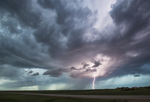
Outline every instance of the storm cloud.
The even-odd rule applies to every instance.
[[[91,61],[95,64],[91,67],[97,67],[102,64],[100,62],[99,60],[97,61],[94,59]]]
[[[0,78],[12,80],[18,80],[17,84],[23,87],[22,82],[26,83],[30,82],[29,76],[37,82],[31,82],[28,86],[38,86],[38,76],[41,83],[48,87],[49,81],[43,78],[59,78],[57,79],[69,78],[63,83],[65,83],[69,80],[80,80],[70,88],[78,89],[82,89],[86,88],[93,78],[93,74],[97,76],[97,81],[106,80],[112,78],[138,74],[141,78],[141,75],[150,75],[150,51],[149,53],[150,47],[150,32],[149,34],[150,26],[150,1],[146,0],[104,0],[100,1],[96,0],[95,1],[89,0],[72,0],[74,1],[66,0],[0,0]],[[87,81],[79,88],[74,85],[80,86],[82,79]],[[22,74],[26,69],[30,70],[26,74]],[[57,83],[61,80],[56,81],[53,79],[51,83]]]
[[[69,69],[64,69],[60,68],[58,69],[50,70],[43,73],[43,75],[49,75],[51,77],[59,77],[64,74],[62,73],[64,72],[69,72]]]
[[[36,73],[34,73],[30,76],[38,76],[39,74],[37,71]]]

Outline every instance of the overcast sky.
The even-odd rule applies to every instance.
[[[114,88],[124,86],[132,87],[135,86],[150,86],[150,11],[150,0],[0,0],[0,90],[40,90],[54,90],[67,89],[71,90],[76,89],[92,89],[94,77],[95,77],[95,82],[94,89],[105,88]]]

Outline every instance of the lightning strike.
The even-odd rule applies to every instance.
[[[93,91],[95,88],[95,78],[96,76],[94,72],[94,74],[93,85]]]

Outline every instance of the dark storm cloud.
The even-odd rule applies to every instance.
[[[8,27],[8,33],[5,33],[9,36],[3,36],[3,34],[1,34],[2,39],[1,44],[1,49],[3,49],[0,53],[2,56],[0,60],[1,60],[1,64],[9,64],[13,66],[20,67],[28,67],[51,68],[55,67],[55,64],[51,66],[50,65],[46,65],[48,61],[51,62],[50,56],[54,59],[62,61],[64,64],[68,65],[68,63],[72,64],[76,60],[78,60],[78,58],[74,59],[73,57],[79,55],[81,55],[77,53],[71,56],[70,56],[69,52],[75,51],[79,51],[77,50],[82,48],[85,44],[85,43],[82,38],[84,33],[88,29],[93,25],[96,20],[96,12],[92,12],[88,7],[83,7],[82,2],[80,1],[72,1],[74,2],[66,1],[46,1],[44,0],[36,2],[43,7],[45,7],[40,9],[42,10],[37,10],[34,5],[38,6],[34,1],[30,1],[22,0],[22,2],[17,1],[5,0],[7,1],[0,0],[1,4],[0,5],[1,11],[7,18],[7,20],[2,20],[2,27],[4,28]],[[51,12],[56,13],[56,19],[54,15],[54,17],[49,17],[53,20],[46,19],[43,12],[45,8],[50,9],[54,9],[56,10]],[[33,36],[32,34],[32,30],[28,27],[34,28]],[[42,57],[43,53],[44,54],[48,57],[46,58]],[[29,30],[28,31],[28,32],[23,31],[23,29]],[[10,36],[11,33],[16,34]],[[16,38],[12,38],[12,36],[16,36]],[[16,27],[20,25],[20,28]],[[4,18],[3,15],[2,18]],[[35,41],[34,39],[35,36]],[[16,47],[13,46],[15,45]]]
[[[81,70],[76,68],[74,68],[76,67],[72,67],[69,69],[74,70]]]
[[[116,29],[109,33],[113,34],[112,35],[111,39],[109,39],[109,35],[106,39],[105,37],[98,41],[94,43],[96,47],[100,46],[100,48],[97,48],[98,52],[102,54],[110,57],[113,58],[112,61],[116,58],[117,59],[116,66],[112,66],[108,69],[106,69],[107,73],[106,72],[105,77],[109,78],[112,77],[121,76],[136,73],[145,74],[149,74],[149,67],[144,68],[143,70],[143,66],[148,65],[150,60],[150,52],[149,54],[150,46],[149,48],[150,41],[148,40],[150,37],[149,29],[150,29],[149,19],[150,15],[149,7],[150,2],[145,0],[146,1],[138,0],[118,0],[113,6],[112,4],[112,9],[110,12],[110,16],[111,16],[114,23],[115,23]]]
[[[48,61],[44,61],[47,59],[49,59],[48,57],[44,59],[42,57],[42,51],[40,51],[40,46],[38,44],[37,45],[33,39],[28,36],[20,35],[20,38],[14,39],[13,38],[9,36],[10,37],[6,36],[1,36],[1,38],[0,49],[3,49],[1,50],[0,51],[0,56],[1,54],[0,61],[1,59],[0,63],[1,65],[6,64],[8,64],[16,67],[27,68],[40,67],[47,68],[50,66],[45,66],[44,63]],[[26,44],[26,39],[30,40]],[[40,55],[41,57],[41,58],[39,57]],[[38,64],[39,63],[41,64]]]
[[[1,22],[4,28],[5,27],[6,28],[7,26],[9,30],[12,34],[17,33],[17,34],[21,31],[17,29],[18,23],[19,22],[15,19],[11,18],[9,18],[8,21],[3,21]]]
[[[42,74],[45,75],[50,75],[50,77],[59,77],[64,73],[57,71],[50,71],[52,70],[48,71]]]
[[[93,73],[93,72],[97,72],[97,69],[93,68],[94,67],[92,66],[97,67],[102,64],[98,61],[100,60],[96,61],[94,58],[92,61],[94,64],[95,65],[91,66],[88,64],[84,62],[82,63],[83,67],[81,68],[77,68],[73,67],[69,68],[71,69],[70,72],[70,77],[75,78],[82,78],[86,76],[88,74],[89,75]]]
[[[115,23],[116,29],[113,29],[113,31],[109,33],[113,35],[112,36],[110,40],[108,36],[102,36],[102,38],[94,41],[88,45],[89,49],[91,47],[93,50],[90,49],[85,51],[85,49],[83,49],[84,52],[93,51],[93,53],[100,53],[107,56],[112,58],[112,61],[116,59],[118,61],[113,65],[109,67],[111,68],[106,69],[107,73],[104,76],[108,78],[113,77],[127,75],[135,73],[145,74],[149,74],[149,70],[150,68],[148,67],[150,59],[150,55],[149,51],[150,49],[149,44],[150,46],[150,40],[149,42],[150,35],[149,31],[150,27],[149,23],[150,11],[149,12],[150,5],[149,7],[150,1],[134,0],[128,1],[130,0],[125,0],[119,1],[119,0],[113,5],[112,6],[112,10],[110,11],[110,15]],[[102,62],[97,61],[95,62],[94,60],[94,63],[93,67],[97,67],[102,64],[103,66],[103,60],[100,61]],[[79,72],[80,73],[73,73],[69,76],[74,77],[80,76],[84,75]],[[99,33],[101,32],[96,32]]]
[[[36,11],[33,10],[32,5],[31,7],[32,1],[30,0],[31,1],[23,0],[20,2],[20,0],[14,0],[16,1],[8,0],[0,0],[0,7],[1,11],[2,11],[6,12],[5,11],[11,14],[12,17],[16,17],[21,23],[19,23],[27,26],[30,26],[34,28],[36,28],[40,22],[41,21],[40,14],[41,16],[40,12]]]
[[[39,74],[37,71],[36,73],[34,73],[30,76],[38,76]]]
[[[49,75],[53,77],[57,77],[61,76],[64,72],[68,72],[71,70],[61,69],[55,69],[66,65],[70,65],[76,61],[80,61],[77,56],[79,56],[83,53],[82,48],[87,44],[82,39],[86,30],[90,28],[95,23],[96,19],[96,11],[92,11],[87,7],[83,7],[82,1],[67,1],[41,0],[36,3],[35,1],[21,0],[23,1],[15,0],[16,1],[8,0],[0,0],[0,10],[1,26],[0,26],[3,30],[0,34],[0,67],[4,65],[8,65],[15,68],[17,72],[22,69],[17,70],[19,68],[41,68],[54,69],[48,71],[43,74],[45,75]],[[19,86],[23,85],[20,80],[18,80]],[[33,76],[39,75],[38,73],[34,73]],[[78,51],[82,51],[81,54],[78,54]],[[52,12],[55,16],[50,16]],[[38,84],[30,84],[31,86]],[[29,79],[24,81],[29,82]],[[74,52],[77,54],[72,54]],[[19,77],[18,74],[15,75]],[[60,62],[62,65],[60,66]],[[49,14],[50,15],[44,15]],[[12,76],[7,76],[10,77]]]
[[[112,54],[113,53],[115,52],[115,56],[118,56],[120,61],[121,60],[122,60],[124,64],[123,64],[117,69],[121,71],[114,71],[114,75],[120,75],[121,72],[123,76],[125,74],[130,74],[136,71],[142,71],[139,73],[144,73],[146,74],[144,70],[141,69],[141,67],[145,64],[149,63],[150,59],[150,53],[147,51],[150,49],[149,46],[150,43],[148,39],[150,38],[149,29],[150,25],[149,24],[150,10],[149,12],[150,5],[149,7],[150,2],[146,0],[145,1],[139,0],[125,0],[119,1],[119,0],[112,6],[112,11],[111,9],[110,14],[114,22],[118,28],[119,29],[121,29],[118,32],[118,36],[114,39],[107,45],[112,49],[110,49]],[[117,72],[119,73],[117,74],[116,72]]]
[[[55,1],[56,0],[52,0],[48,2],[52,5],[55,10],[57,15],[55,24],[54,22],[53,24],[51,20],[51,24],[43,25],[45,26],[41,25],[41,27],[36,31],[35,31],[34,35],[37,41],[49,45],[49,49],[48,50],[50,54],[53,58],[55,58],[59,57],[59,59],[64,59],[64,55],[66,59],[71,59],[67,52],[69,52],[77,49],[82,48],[83,45],[85,45],[85,43],[82,39],[83,35],[87,29],[91,27],[92,25],[96,20],[96,13],[91,11],[89,8],[85,7],[83,7],[81,2],[79,1],[73,1],[71,2],[66,0],[62,1],[61,0]],[[48,1],[43,1],[42,0],[43,4],[39,3],[42,7],[47,7],[46,5],[42,5]],[[59,41],[59,39],[66,39],[66,41],[62,42]],[[40,33],[43,33],[44,31],[44,36]],[[51,9],[51,5],[50,8],[48,9]],[[93,18],[92,20],[90,19]],[[59,28],[58,26],[59,24]]]
[[[125,35],[124,40],[130,40],[128,41],[132,40],[131,38],[140,31],[146,29],[146,28],[149,24],[149,9],[150,9],[149,5],[150,1],[144,0],[146,1],[139,0],[135,1],[137,0],[130,0],[132,1],[126,0],[128,1],[123,0],[125,1],[119,1],[111,7],[113,7],[113,8],[111,12],[110,13],[110,14],[114,21],[117,25],[123,25],[123,24],[125,25],[125,29],[126,29],[123,35]]]
[[[49,75],[51,77],[61,77],[59,76],[63,75],[64,72],[69,72],[69,70],[68,69],[64,69],[60,68],[60,69],[49,70],[43,73],[43,75]]]
[[[84,69],[85,68],[90,65],[84,62],[82,64]]]
[[[88,59],[89,61],[98,54],[110,57],[111,59],[110,63],[115,60],[115,63],[108,68],[104,69],[106,70],[105,78],[120,76],[136,73],[140,74],[149,74],[150,51],[150,40],[150,32],[149,34],[150,27],[149,23],[150,11],[150,1],[146,0],[118,0],[113,6],[112,4],[112,9],[109,13],[116,27],[109,26],[109,24],[100,31],[99,32],[99,28],[93,27],[99,17],[97,17],[98,11],[92,10],[83,4],[84,1],[76,0],[72,1],[68,0],[37,0],[37,2],[33,0],[0,0],[0,66],[5,73],[4,75],[1,71],[0,76],[15,77],[20,76],[20,69],[17,71],[18,68],[45,68],[49,70],[45,72],[44,71],[43,75],[48,75],[52,77],[60,77],[66,72],[70,73],[70,77],[75,78],[85,78],[87,74],[91,74],[94,72],[98,71],[97,67],[101,67],[105,61],[101,60],[93,60],[94,65],[92,66],[86,62]],[[9,69],[4,70],[4,65],[8,65],[10,67],[15,68],[14,74],[9,73]],[[71,67],[77,64],[82,63],[81,68]],[[39,75],[38,73],[34,73],[33,76]],[[89,34],[87,38],[86,34]],[[66,68],[64,69],[58,69],[60,68]],[[84,63],[81,62],[85,61]]]
[[[86,75],[92,75],[94,73],[92,72],[97,72],[97,69],[89,68],[91,67],[86,68],[82,69],[84,68],[77,69],[73,67],[72,68],[72,69],[70,73],[70,77],[75,78],[86,78]],[[74,71],[73,72],[73,70],[74,70]]]
[[[53,6],[52,0],[38,0],[38,3],[44,8],[54,9],[54,4]]]
[[[17,0],[14,1],[10,0],[0,0],[0,11],[4,16],[1,17],[4,18],[6,14],[7,15],[9,15],[5,17],[8,17],[7,20],[2,20],[1,22],[2,26],[5,31],[3,35],[3,33],[1,33],[1,40],[0,49],[3,49],[0,51],[1,59],[0,57],[1,63],[2,64],[9,64],[18,67],[44,67],[36,64],[36,63],[41,61],[39,59],[35,58],[35,54],[37,57],[37,53],[39,57],[39,52],[35,52],[34,49],[39,49],[39,47],[33,39],[29,36],[31,32],[25,32],[21,29],[18,29],[17,26],[21,25],[21,28],[26,26],[36,28],[38,24],[40,21],[40,15],[38,11],[34,11],[31,5],[32,2],[30,1],[22,0],[21,2]],[[29,53],[33,56],[32,57],[27,55],[27,53]],[[16,38],[11,37],[13,36],[16,36]],[[11,35],[13,34],[19,34],[17,35]],[[23,33],[28,33],[26,34],[21,34]],[[5,29],[8,28],[8,31]],[[32,48],[32,52],[31,50]]]
[[[33,73],[32,69],[31,71],[28,72],[28,74]]]
[[[99,60],[97,62],[94,58],[91,62],[93,62],[95,64],[91,67],[97,67],[101,65],[101,64]]]

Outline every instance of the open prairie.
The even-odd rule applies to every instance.
[[[56,97],[52,96],[54,97],[48,96],[50,97],[46,96],[32,95],[19,94],[11,93],[5,93],[1,92],[0,95],[0,102],[149,102],[150,100],[148,99],[94,99],[80,98],[64,97]]]
[[[122,91],[119,89],[103,89],[87,90],[42,90],[34,91],[36,90],[26,91],[10,91],[13,92],[30,93],[36,93],[51,94],[67,94],[71,95],[69,94],[76,95],[150,95],[150,88],[140,87],[142,88],[136,88],[133,90],[126,91]],[[8,92],[10,92],[9,90]]]
[[[33,90],[29,91],[0,91],[0,102],[149,102],[150,100],[150,90],[149,88],[141,87],[142,88],[137,88],[133,90],[126,91],[122,91],[119,89],[105,89],[87,90],[45,90],[37,91]],[[86,97],[81,97],[84,96]]]

